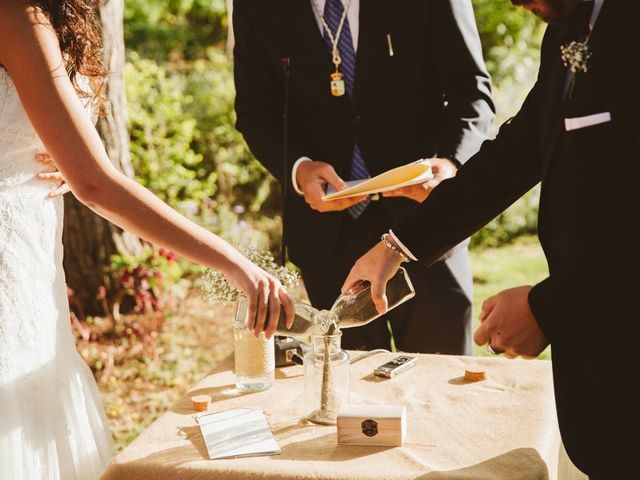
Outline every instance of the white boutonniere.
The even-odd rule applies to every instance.
[[[574,74],[583,73],[588,73],[589,65],[589,60],[592,54],[587,43],[585,42],[579,42],[573,41],[569,43],[561,46],[561,57],[565,67],[568,67]]]
[[[561,58],[565,67],[568,67],[573,74],[574,74],[569,87],[569,91],[567,92],[568,98],[572,97],[573,92],[578,74],[582,73],[586,74],[589,70],[589,61],[592,55],[588,45],[586,42],[579,42],[573,41],[569,43],[561,46]]]

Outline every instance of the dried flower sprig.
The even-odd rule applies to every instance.
[[[564,66],[570,68],[571,72],[575,74],[580,73],[587,73],[589,69],[589,59],[591,58],[592,54],[587,43],[585,42],[579,42],[573,41],[569,43],[561,46],[561,56]]]
[[[280,281],[284,287],[288,289],[294,287],[299,284],[300,278],[299,273],[276,263],[274,257],[269,251],[253,249],[246,249],[241,251],[249,260],[268,273]],[[234,303],[242,292],[229,283],[225,276],[221,272],[211,269],[207,269],[204,274],[202,291],[205,298],[212,302],[227,304]]]

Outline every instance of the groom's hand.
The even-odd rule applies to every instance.
[[[497,352],[504,352],[505,356],[513,358],[520,356],[531,358],[536,358],[545,348],[550,343],[541,330],[529,306],[528,297],[531,287],[527,285],[503,291],[483,302],[480,318],[481,325],[474,334],[474,341],[479,345],[490,344],[493,350]]]
[[[40,152],[35,156],[35,160],[47,166],[46,170],[38,174],[39,179],[57,184],[56,188],[49,193],[47,197],[52,198],[62,196],[71,191],[71,190],[67,183],[55,164],[52,157],[47,152]]]
[[[311,208],[319,212],[331,212],[342,211],[365,200],[366,196],[328,201],[323,201],[322,198],[325,194],[325,188],[327,184],[332,185],[336,191],[341,191],[347,187],[346,183],[341,179],[330,164],[318,161],[305,161],[300,164],[296,173],[296,181],[300,189],[304,195],[304,199]]]
[[[370,281],[371,287],[371,293],[372,299],[379,313],[385,313],[388,308],[388,300],[386,294],[386,287],[387,283],[395,274],[398,270],[402,262],[402,258],[396,253],[381,242],[380,242],[370,250],[357,261],[351,270],[341,289],[342,293],[346,293],[362,280]]]
[[[397,189],[382,193],[386,197],[406,197],[420,203],[425,201],[436,186],[440,184],[444,180],[455,176],[457,172],[457,168],[450,160],[442,158],[431,159],[433,176],[431,180],[422,184],[414,185]]]

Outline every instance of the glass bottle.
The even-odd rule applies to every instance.
[[[234,345],[234,371],[237,390],[241,392],[254,392],[266,390],[273,385],[275,378],[275,355],[274,338],[267,339],[263,331],[257,338],[247,326],[248,300],[244,297],[239,297],[233,323]]]
[[[296,315],[291,329],[286,329],[284,310],[281,311],[276,331],[276,335],[293,337],[301,340],[305,340],[314,335],[323,335],[328,332],[331,325],[336,325],[339,329],[352,328],[368,324],[382,315],[377,310],[371,296],[370,283],[365,281],[352,288],[350,292],[339,296],[330,310],[318,310],[306,304],[300,303],[295,304]],[[387,282],[386,291],[389,311],[415,296],[415,290],[404,268],[400,268],[392,278]]]
[[[349,293],[343,294],[339,297],[333,305],[330,311],[336,319],[338,328],[342,329],[363,326],[384,315],[379,313],[371,297],[371,286],[369,282],[365,281],[360,283],[351,289]],[[386,293],[388,304],[388,312],[415,296],[415,290],[405,269],[400,267],[395,275],[387,282],[386,289]]]
[[[312,349],[304,355],[305,399],[306,418],[311,422],[324,425],[332,425],[336,423],[337,413],[341,405],[349,401],[349,355],[340,347],[342,332],[338,331],[330,335],[315,335],[311,337],[312,343]]]

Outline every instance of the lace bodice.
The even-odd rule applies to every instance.
[[[44,168],[35,160],[35,156],[43,147],[21,103],[12,81],[5,69],[0,67],[0,381],[15,374],[14,365],[17,351],[26,346],[51,352],[51,345],[47,345],[46,336],[55,337],[54,322],[48,325],[36,324],[35,320],[56,308],[52,303],[50,295],[34,296],[30,302],[21,301],[19,288],[35,284],[50,285],[54,283],[56,272],[56,257],[59,240],[58,224],[62,214],[62,206],[60,201],[47,200],[46,196],[53,186],[37,179],[36,175]]]
[[[65,279],[62,266],[63,250],[62,246],[63,202],[61,198],[51,199],[47,195],[55,186],[36,177],[45,168],[34,158],[44,147],[30,121],[8,72],[0,66],[0,427],[0,478],[61,479],[97,479],[110,458],[111,446],[110,436],[95,383],[89,370],[77,352],[71,330]]]

